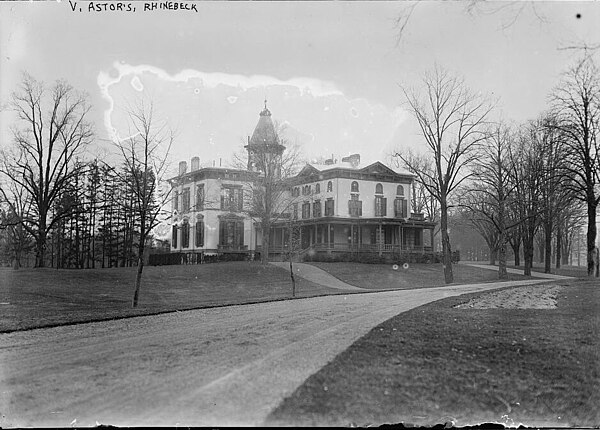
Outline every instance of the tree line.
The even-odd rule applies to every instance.
[[[600,127],[600,75],[593,58],[587,55],[566,71],[548,97],[548,109],[534,119],[519,124],[493,118],[495,103],[484,96],[470,90],[464,81],[439,67],[425,76],[421,89],[404,89],[406,100],[417,121],[427,146],[423,153],[401,148],[393,153],[394,157],[417,177],[418,186],[427,190],[438,205],[446,282],[453,282],[449,228],[449,217],[466,219],[484,238],[491,252],[491,261],[499,260],[499,279],[506,279],[506,246],[512,247],[516,266],[520,265],[520,253],[522,248],[524,260],[524,274],[531,275],[535,246],[544,250],[545,271],[550,273],[553,248],[557,267],[566,263],[576,235],[581,227],[586,227],[587,269],[590,276],[594,270],[597,207],[600,200],[600,145],[597,140]]]
[[[87,120],[90,109],[86,96],[62,80],[48,86],[25,73],[19,89],[12,94],[11,107],[16,115],[12,145],[3,145],[0,154],[0,257],[18,269],[26,256],[35,255],[34,267],[73,268],[138,267],[134,305],[137,301],[145,251],[152,240],[151,230],[159,223],[164,203],[168,197],[168,187],[161,188],[164,183],[169,149],[173,140],[173,134],[166,124],[155,117],[153,104],[141,99],[124,111],[127,124],[126,137],[115,137],[112,141],[114,164],[105,159],[86,157],[95,147],[96,139],[92,124]]]

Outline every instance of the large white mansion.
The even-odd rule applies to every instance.
[[[324,164],[307,164],[296,176],[286,179],[287,216],[275,221],[271,230],[269,252],[276,255],[287,251],[289,218],[296,219],[300,229],[300,247],[304,250],[330,253],[356,251],[381,254],[431,250],[434,224],[424,219],[423,214],[411,213],[412,175],[395,171],[380,162],[364,165],[360,164],[360,155],[355,154],[340,160],[326,160]],[[256,149],[267,148],[277,156],[286,149],[278,142],[270,111],[265,106],[253,134],[248,140],[248,169],[235,169],[215,167],[199,168],[199,157],[192,158],[190,172],[185,161],[179,162],[179,175],[169,180],[173,188],[171,252],[191,254],[195,261],[199,256],[232,253],[253,255],[261,250],[261,237],[260,224],[251,218],[244,196],[251,191],[249,185],[257,175],[253,158]]]

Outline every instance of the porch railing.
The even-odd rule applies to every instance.
[[[363,244],[327,243],[317,243],[312,245],[308,249],[312,249],[316,251],[358,252],[382,252],[386,253],[413,252],[431,252],[433,247],[427,246],[413,246],[393,244]],[[276,253],[285,252],[288,250],[287,246],[275,245],[270,245],[270,252]]]

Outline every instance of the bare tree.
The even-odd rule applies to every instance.
[[[234,155],[233,165],[241,169],[248,169],[256,173],[246,185],[249,192],[244,195],[244,208],[253,221],[260,225],[261,235],[261,261],[264,265],[268,262],[271,228],[274,223],[289,215],[291,206],[295,199],[291,194],[288,179],[296,174],[300,165],[300,151],[298,145],[290,145],[283,136],[283,127],[279,124],[275,123],[269,133],[269,140],[264,143],[249,145],[247,149],[251,152],[249,164],[242,153]]]
[[[139,225],[139,237],[137,245],[137,255],[138,259],[134,293],[132,306],[137,308],[144,265],[144,252],[152,229],[160,222],[159,218],[169,197],[169,193],[165,192],[161,194],[159,189],[166,179],[168,155],[174,138],[172,131],[168,129],[165,123],[156,119],[153,104],[139,101],[137,106],[128,109],[128,113],[130,129],[128,138],[115,142],[124,165],[121,179],[127,184],[129,192],[132,198],[131,205],[127,209]]]
[[[483,98],[469,91],[463,80],[453,76],[437,66],[432,73],[427,73],[423,79],[424,89],[423,95],[411,90],[403,89],[407,101],[417,121],[426,144],[427,154],[417,154],[409,150],[405,152],[398,150],[393,154],[400,159],[408,170],[413,173],[440,205],[440,225],[442,242],[445,283],[453,282],[450,239],[448,232],[448,211],[452,194],[469,175],[464,169],[476,158],[476,149],[485,136],[486,122],[492,108]],[[434,169],[426,169],[431,164]]]
[[[48,233],[68,213],[51,211],[52,206],[60,196],[62,191],[72,180],[80,175],[84,165],[75,163],[77,158],[93,139],[92,126],[85,120],[89,110],[85,95],[77,92],[64,81],[58,81],[49,89],[29,75],[25,74],[20,89],[12,95],[12,105],[22,126],[13,128],[14,146],[10,149],[2,152],[0,159],[0,174],[6,181],[15,183],[30,197],[32,204],[30,215],[21,220],[25,229],[34,237],[36,244],[36,267],[44,267],[47,237]],[[5,193],[6,187],[0,187],[0,191],[8,202],[13,201]]]
[[[3,193],[11,195],[13,200],[8,204],[0,205],[0,241],[1,251],[12,260],[12,265],[14,269],[19,269],[22,265],[22,257],[33,248],[33,242],[32,237],[25,228],[22,220],[30,216],[31,206],[31,201],[27,193],[22,193],[22,187],[15,183],[8,184],[9,192]]]
[[[541,189],[543,177],[540,173],[543,168],[543,162],[540,150],[539,128],[537,123],[533,122],[522,127],[519,133],[517,142],[510,150],[511,167],[510,176],[515,195],[512,201],[512,205],[515,218],[519,223],[519,231],[523,245],[524,263],[524,274],[530,277],[533,264],[535,237],[541,222]]]
[[[567,71],[551,96],[552,103],[557,119],[557,126],[564,135],[567,147],[571,182],[570,186],[577,198],[585,202],[587,209],[587,247],[588,255],[587,259],[588,275],[592,275],[593,269],[593,255],[597,232],[596,225],[597,208],[600,201],[600,143],[597,138],[600,130],[600,75],[597,67],[591,57],[585,57]]]
[[[490,262],[494,261],[497,254],[499,269],[499,279],[508,279],[506,268],[506,247],[508,240],[508,232],[518,224],[508,221],[507,213],[509,202],[513,189],[510,179],[510,164],[509,151],[512,139],[512,132],[507,125],[501,123],[492,127],[479,149],[477,158],[473,163],[473,180],[462,203],[470,213],[472,223],[482,235],[490,248]]]

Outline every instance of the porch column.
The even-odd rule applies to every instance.
[[[282,253],[285,247],[285,227],[282,227],[281,230],[281,247]]]
[[[329,222],[327,225],[327,242],[328,246],[327,246],[329,254],[331,251],[332,246],[331,241],[331,226]]]
[[[434,229],[430,229],[430,241],[432,252],[434,251]]]
[[[382,256],[382,242],[384,242],[384,240],[382,226],[381,221],[379,225],[378,244],[379,252],[379,256]]]

